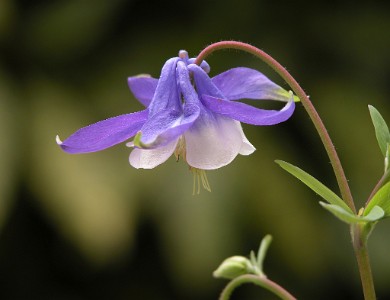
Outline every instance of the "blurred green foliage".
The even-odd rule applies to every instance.
[[[216,299],[224,282],[212,278],[212,272],[222,260],[229,256],[246,253],[257,247],[261,237],[268,233],[273,235],[274,243],[266,263],[267,274],[301,299],[348,299],[360,297],[360,286],[347,227],[334,219],[317,204],[320,198],[277,166],[273,160],[283,159],[301,167],[337,192],[335,181],[324,150],[307,116],[299,104],[292,119],[278,127],[244,127],[247,137],[258,150],[250,157],[238,157],[231,165],[208,174],[213,192],[192,196],[192,176],[184,164],[173,159],[152,171],[132,169],[126,160],[130,150],[123,145],[98,153],[75,156],[64,154],[54,142],[57,134],[64,138],[80,127],[108,117],[141,109],[127,88],[126,77],[146,72],[157,78],[164,62],[184,48],[194,57],[206,44],[225,39],[242,40],[262,48],[286,66],[307,91],[324,120],[339,152],[358,206],[362,206],[383,171],[382,157],[377,147],[367,105],[373,104],[389,123],[390,75],[390,3],[375,1],[272,1],[260,0],[185,2],[181,1],[99,0],[56,0],[50,1],[0,0],[0,299]],[[375,280],[380,298],[390,297],[389,278],[390,268],[388,223],[383,221],[370,239],[370,246]],[[270,69],[246,54],[226,50],[208,57],[212,76],[237,65],[259,69],[280,84],[284,84]],[[254,287],[244,287],[237,292],[237,299],[247,299],[270,295]]]

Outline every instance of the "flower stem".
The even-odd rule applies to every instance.
[[[335,174],[342,198],[356,215],[356,209],[352,195],[343,169],[339,158],[332,141],[321,119],[309,98],[297,82],[285,68],[269,55],[263,51],[251,45],[245,43],[233,41],[222,41],[211,45],[205,48],[198,56],[195,63],[200,64],[208,55],[217,50],[232,48],[244,51],[252,54],[267,64],[287,82],[295,94],[297,95],[312,121],[319,135],[328,155]],[[357,260],[362,283],[364,296],[366,300],[375,300],[375,292],[367,248],[367,239],[360,228],[356,227],[352,227],[351,232],[355,254]],[[375,190],[379,188],[378,186]]]
[[[343,169],[340,160],[330,137],[322,121],[309,98],[297,82],[285,68],[268,54],[261,50],[251,45],[245,43],[233,41],[222,41],[210,45],[203,50],[197,57],[195,63],[199,65],[208,55],[217,50],[226,49],[238,49],[252,54],[259,58],[267,64],[287,82],[293,91],[299,98],[312,121],[323,143],[332,165],[340,191],[343,199],[352,211],[356,213],[356,209],[350,189]]]
[[[358,225],[354,225],[351,227],[351,231],[353,239],[353,247],[355,252],[355,256],[358,264],[360,274],[363,290],[365,300],[375,300],[376,296],[373,279],[369,258],[367,246],[367,237],[363,236],[362,228]]]
[[[268,290],[273,293],[281,299],[286,300],[296,300],[296,298],[283,288],[274,282],[265,277],[261,277],[257,275],[248,274],[242,275],[230,281],[221,294],[219,300],[228,300],[235,288],[245,283],[252,283],[256,285],[260,286]]]

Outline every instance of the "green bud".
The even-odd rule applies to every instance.
[[[217,278],[233,279],[241,275],[247,274],[252,272],[253,268],[250,261],[246,258],[241,256],[233,256],[224,260],[218,268],[213,272],[213,276]]]

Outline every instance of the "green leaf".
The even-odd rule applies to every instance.
[[[375,130],[377,140],[382,153],[385,158],[388,145],[389,143],[390,145],[390,133],[387,125],[385,121],[381,115],[376,108],[370,105],[368,105],[370,114]]]
[[[262,240],[258,251],[257,260],[257,265],[261,272],[263,272],[263,263],[268,249],[272,241],[272,236],[268,234]]]
[[[253,266],[257,266],[257,260],[254,252],[253,249],[250,253],[250,261]]]
[[[363,215],[363,219],[374,222],[377,221],[385,216],[385,212],[380,206],[376,205],[375,205],[367,215]]]
[[[322,206],[333,214],[342,221],[347,223],[349,224],[353,224],[363,222],[375,222],[384,217],[384,211],[379,206],[375,206],[372,210],[371,213],[366,216],[358,216],[352,213],[337,205],[329,204],[322,202],[320,202],[321,207]]]
[[[368,204],[365,209],[363,215],[369,215],[373,209],[374,207],[378,206],[382,208],[384,210],[385,216],[390,216],[390,182],[387,182],[373,197]]]
[[[322,206],[333,214],[342,221],[347,222],[345,223],[351,224],[356,223],[360,221],[357,216],[341,207],[337,205],[324,203],[325,202],[319,202],[321,206]]]
[[[300,180],[315,192],[331,204],[335,205],[342,208],[349,213],[353,214],[351,210],[343,200],[327,187],[319,181],[301,169],[293,165],[283,161],[277,159],[276,163],[278,164],[285,170]]]

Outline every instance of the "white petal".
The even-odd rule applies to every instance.
[[[215,116],[214,120],[209,120],[206,122],[200,122],[198,123],[184,134],[186,145],[186,159],[189,165],[196,168],[206,170],[217,169],[230,163],[237,155],[241,150],[243,142],[242,131],[239,123],[231,119],[219,116]]]
[[[253,153],[256,149],[249,141],[246,137],[244,133],[240,122],[236,121],[238,123],[240,130],[242,139],[242,143],[241,148],[239,152],[239,154],[244,155],[249,155]]]
[[[177,140],[176,140],[162,147],[154,149],[141,149],[135,148],[131,153],[129,159],[130,164],[135,168],[151,169],[165,162],[173,153],[175,149],[177,144]]]

